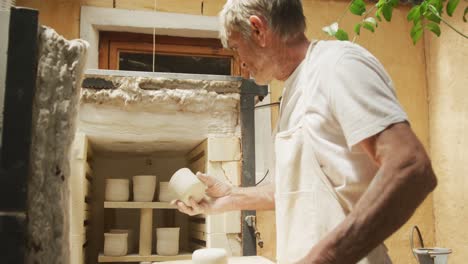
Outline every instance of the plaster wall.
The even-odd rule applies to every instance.
[[[441,25],[442,34],[439,39],[431,34],[426,36],[427,73],[429,93],[430,139],[431,153],[434,169],[438,177],[438,187],[435,192],[434,197],[435,232],[437,246],[452,248],[454,253],[449,257],[449,263],[465,263],[468,258],[468,226],[466,225],[468,217],[468,168],[466,164],[468,153],[468,75],[466,69],[466,63],[468,59],[468,41],[445,26]],[[468,30],[468,24],[462,21],[463,11],[463,4],[448,22],[466,34]]]

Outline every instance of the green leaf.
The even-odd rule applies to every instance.
[[[460,0],[449,0],[446,7],[447,14],[450,16],[452,16],[457,6],[458,5]]]
[[[433,32],[435,34],[439,37],[440,37],[441,31],[439,25],[435,23],[431,22],[426,25],[426,28]]]
[[[348,34],[344,31],[345,30],[340,29],[336,32],[335,37],[339,40],[349,40]]]
[[[447,1],[445,0],[428,0],[428,2],[429,4],[434,6],[437,10],[439,14],[441,14],[443,9],[443,1]]]
[[[412,28],[410,34],[413,41],[413,44],[416,44],[418,40],[422,37],[423,30],[421,21],[418,21]]]
[[[372,32],[376,32],[375,31],[373,24],[366,22],[364,22],[363,25],[364,28]]]
[[[376,17],[379,21],[380,23],[382,21],[381,14],[381,9],[378,9],[375,14]]]
[[[371,24],[375,26],[376,27],[378,27],[378,24],[376,20],[374,19],[376,18],[370,17],[367,18],[363,21]]]
[[[429,4],[428,6],[427,4],[427,9],[425,13],[426,16],[426,13],[432,13],[440,16],[440,13],[435,6]]]
[[[426,14],[428,8],[426,7],[428,6],[427,2],[422,2],[420,6],[420,13],[422,14]]]
[[[354,27],[354,32],[358,35],[360,35],[361,23],[357,23]]]
[[[323,31],[329,35],[334,37],[337,32],[339,28],[339,26],[337,22],[335,22],[330,25],[322,28],[322,32]]]
[[[413,21],[420,18],[421,15],[420,10],[420,6],[418,5],[416,6],[414,6],[409,12],[407,16],[407,20],[409,21]]]
[[[353,1],[349,8],[350,12],[356,15],[360,16],[366,11],[366,7],[364,1],[362,0],[353,0]]]
[[[432,13],[428,14],[425,17],[429,20],[438,24],[440,24],[441,20],[438,16]]]
[[[468,13],[468,7],[466,7],[464,11],[463,21],[466,22],[467,22],[466,16]]]
[[[399,3],[399,0],[390,0],[390,5],[391,3],[392,7],[396,7]]]
[[[382,6],[382,13],[386,21],[387,20],[389,22],[391,21],[392,17],[393,8],[390,4],[386,4]]]

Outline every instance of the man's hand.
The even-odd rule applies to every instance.
[[[183,213],[187,214],[191,216],[201,214],[215,214],[224,212],[229,210],[230,201],[229,196],[232,192],[233,187],[229,184],[221,181],[213,177],[198,172],[196,175],[199,179],[202,182],[207,186],[206,195],[209,197],[204,199],[198,203],[192,198],[189,199],[190,203],[189,205],[184,204],[182,201],[178,200],[173,201],[170,203],[177,205],[179,211]]]

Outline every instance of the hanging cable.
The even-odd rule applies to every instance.
[[[152,72],[155,72],[155,59],[156,53],[155,55],[156,47],[156,42],[155,44],[156,38],[156,28],[157,27],[153,26],[153,46],[152,63]],[[154,0],[154,12],[156,12],[157,2],[157,0]]]
[[[269,172],[269,168],[266,172],[266,173],[262,179],[257,183],[254,185],[257,186],[265,180]]]

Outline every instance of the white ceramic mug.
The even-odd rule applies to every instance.
[[[127,254],[128,250],[128,233],[105,233],[104,236],[105,237],[104,244],[104,255],[109,256],[123,256]]]
[[[159,194],[158,199],[160,202],[169,202],[175,199],[177,199],[177,197],[173,190],[169,187],[169,182],[160,182],[159,190]]]
[[[127,179],[106,179],[105,196],[105,200],[108,201],[128,201],[129,199],[129,180]]]
[[[157,177],[152,175],[136,175],[138,176],[133,176],[133,199],[134,201],[143,202],[149,202],[153,201],[154,195],[156,189]]]
[[[109,233],[115,233],[119,234],[120,233],[124,233],[128,234],[127,242],[128,248],[127,253],[132,253],[134,249],[134,244],[133,231],[128,229],[110,229]]]
[[[186,168],[182,168],[175,172],[171,178],[169,183],[169,187],[174,191],[177,196],[177,198],[189,206],[189,197],[193,198],[196,202],[200,202],[204,198],[206,187],[190,169]]]
[[[156,228],[156,252],[158,255],[167,256],[173,256],[178,254],[179,252],[179,238],[180,228],[176,227],[178,228]]]

